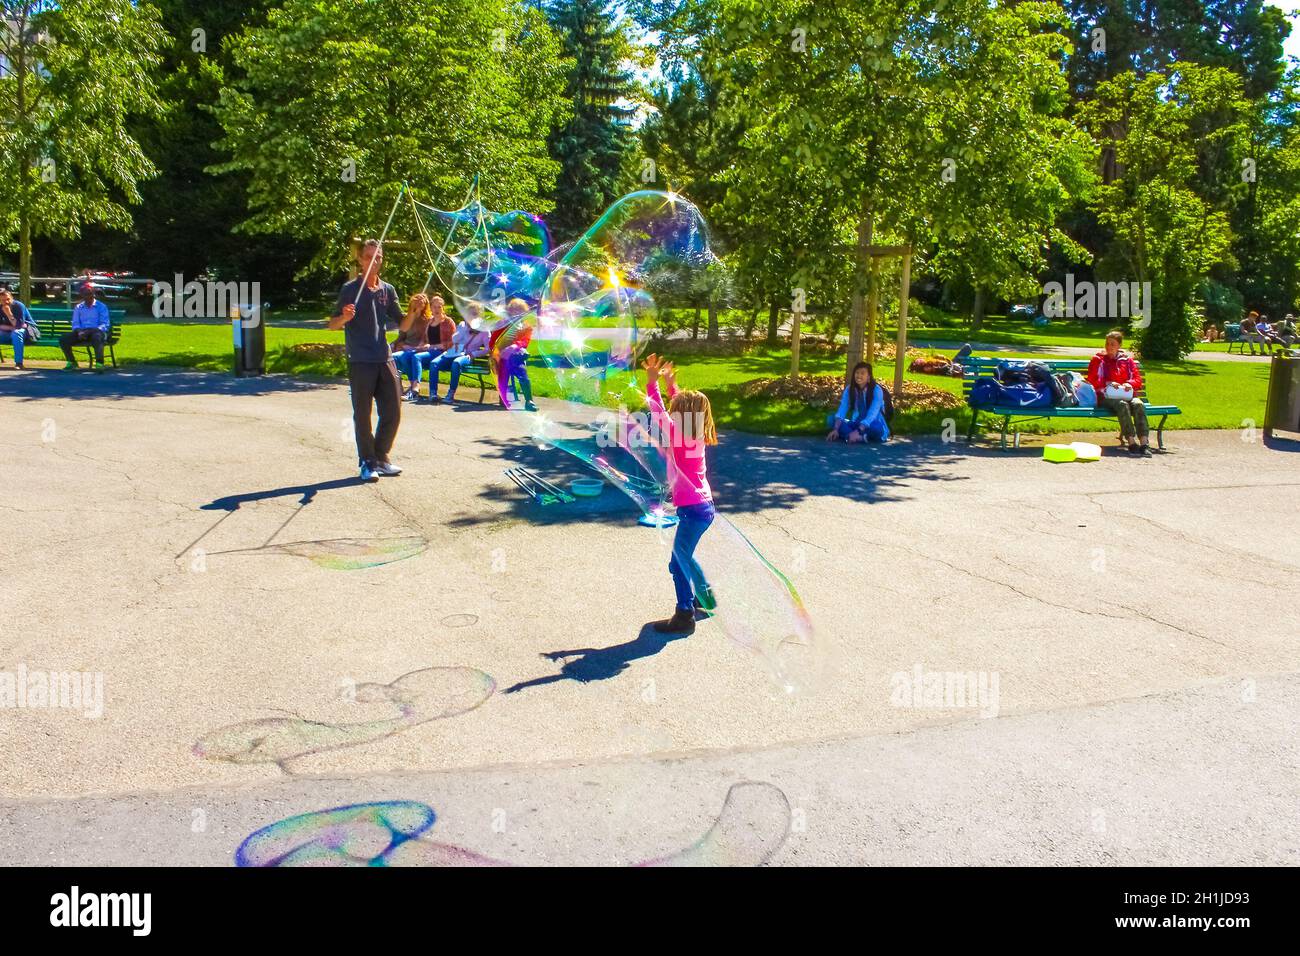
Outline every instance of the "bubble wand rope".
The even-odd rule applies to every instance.
[[[382,255],[383,244],[391,225],[400,202],[407,189],[407,183],[403,181],[378,242],[378,253]],[[369,261],[363,277],[359,285],[353,305],[356,306],[359,302],[362,292],[367,288],[376,257],[372,256]]]
[[[446,252],[456,228],[456,221],[449,226],[446,238],[438,249],[436,260],[429,253],[429,242],[426,246],[426,254],[430,259],[430,263],[433,271],[425,287],[426,292],[435,274],[439,282],[450,295],[452,291],[450,284],[441,274],[438,270],[438,265],[446,256]],[[479,192],[479,175],[476,173],[461,208],[467,208],[472,200],[477,200]],[[412,194],[412,201],[415,206],[429,209],[435,212],[443,212],[434,207],[415,201]],[[417,223],[423,231],[423,224],[417,213]],[[475,236],[477,238],[477,226]]]

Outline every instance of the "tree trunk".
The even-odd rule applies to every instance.
[[[768,323],[766,337],[766,344],[769,346],[776,346],[778,342],[780,312],[778,303],[774,300],[769,307]]]
[[[707,341],[712,342],[718,342],[720,339],[720,334],[718,316],[716,301],[711,299],[708,304],[708,314]]]
[[[793,380],[799,375],[801,344],[801,325],[802,313],[796,312],[792,315],[791,350],[791,370],[790,375]]]
[[[867,338],[866,361],[874,365],[876,351],[879,293],[879,258],[872,256],[870,262],[868,274],[867,321]]]
[[[20,213],[20,261],[19,265],[20,281],[19,299],[24,303],[31,303],[32,251],[31,227],[25,206]]]
[[[694,317],[692,327],[692,340],[698,340],[698,336],[701,318],[701,308],[697,305],[694,310]]]
[[[756,328],[760,309],[752,309],[745,323],[744,331],[744,335],[746,342],[751,342]]]
[[[31,303],[32,247],[32,224],[31,220],[33,191],[31,179],[35,160],[29,141],[23,142],[28,109],[26,85],[27,73],[27,61],[24,35],[27,28],[27,11],[23,10],[17,22],[16,62],[12,63],[12,71],[16,76],[15,102],[18,133],[21,144],[21,151],[17,205],[20,223],[20,255],[19,270],[20,280],[19,299],[26,304]]]
[[[981,329],[984,318],[985,304],[985,294],[983,288],[977,286],[975,290],[970,326],[971,333],[977,332]]]
[[[855,277],[851,313],[846,373],[846,381],[852,373],[852,369],[863,358],[863,343],[867,318],[866,294],[870,285],[868,249],[872,242],[874,226],[874,218],[864,199],[862,214],[858,227],[857,258],[855,265]]]

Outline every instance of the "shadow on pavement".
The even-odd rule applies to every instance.
[[[0,396],[25,400],[39,400],[55,398],[78,400],[103,400],[194,395],[214,395],[251,396],[304,392],[335,386],[338,382],[277,375],[243,378],[228,374],[196,371],[192,369],[137,365],[117,368],[100,375],[87,370],[73,371],[37,369],[0,375]]]
[[[710,453],[709,476],[719,511],[731,515],[792,508],[809,498],[838,498],[867,503],[905,500],[920,494],[915,482],[967,481],[951,467],[969,454],[966,447],[934,441],[895,440],[883,445],[845,445],[808,437],[773,437],[728,432]],[[541,506],[514,488],[488,487],[479,496],[497,503],[508,500],[517,517],[544,524],[597,519],[628,522],[639,515],[639,508],[620,490],[608,485],[597,499],[579,499],[573,503]],[[555,448],[541,448],[522,437],[517,440],[483,438],[476,444],[485,459],[498,458],[503,468],[524,467],[564,489],[573,478],[592,477],[595,472],[575,457]],[[467,515],[456,522],[468,526],[500,518]]]
[[[361,486],[367,484],[358,475],[306,485],[289,486],[261,491],[250,492],[222,497],[200,507],[200,510],[216,510],[231,511],[236,510],[245,503],[283,497],[297,497],[302,505],[310,504],[318,492],[350,487]]]
[[[653,624],[645,624],[634,641],[605,648],[585,648],[549,652],[540,656],[555,662],[564,661],[559,673],[518,683],[506,689],[505,693],[512,694],[529,688],[542,686],[572,679],[581,683],[612,679],[628,669],[632,661],[651,657],[663,650],[669,642],[686,638],[684,634],[662,634],[654,630]]]

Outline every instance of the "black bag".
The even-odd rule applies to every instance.
[[[1025,368],[1029,381],[1041,385],[1045,385],[1053,389],[1054,376],[1050,367],[1045,363],[1038,361],[1028,361]]]
[[[1053,406],[1058,407],[1075,407],[1079,404],[1074,392],[1072,378],[1070,373],[1058,373],[1052,377],[1051,381],[1053,397]]]
[[[894,404],[890,391],[884,386],[877,383],[882,393],[882,414],[887,424],[892,422],[894,415]]]
[[[1030,378],[1026,362],[1022,360],[1002,360],[998,361],[996,380],[1005,385],[1016,384],[1029,382]]]

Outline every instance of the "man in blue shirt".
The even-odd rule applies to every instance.
[[[0,344],[10,344],[13,349],[16,369],[24,369],[24,352],[29,325],[34,326],[33,319],[25,304],[15,299],[11,291],[3,288],[0,292]]]
[[[97,363],[92,362],[92,368],[96,373],[104,371],[104,345],[110,332],[111,319],[108,306],[97,298],[95,284],[86,281],[82,289],[82,299],[73,310],[72,331],[60,337],[59,343],[65,356],[65,370],[78,368],[72,350],[75,345],[89,343],[94,347]]]
[[[383,257],[380,242],[372,239],[364,244],[358,256],[359,276],[340,288],[335,313],[327,323],[330,329],[345,331],[355,435],[362,480],[376,482],[380,476],[398,476],[402,471],[388,460],[400,423],[401,397],[400,381],[386,334],[387,323],[396,324],[403,333],[411,327],[414,312],[403,313],[394,286],[380,280]],[[378,407],[378,425],[372,433],[371,405]]]

